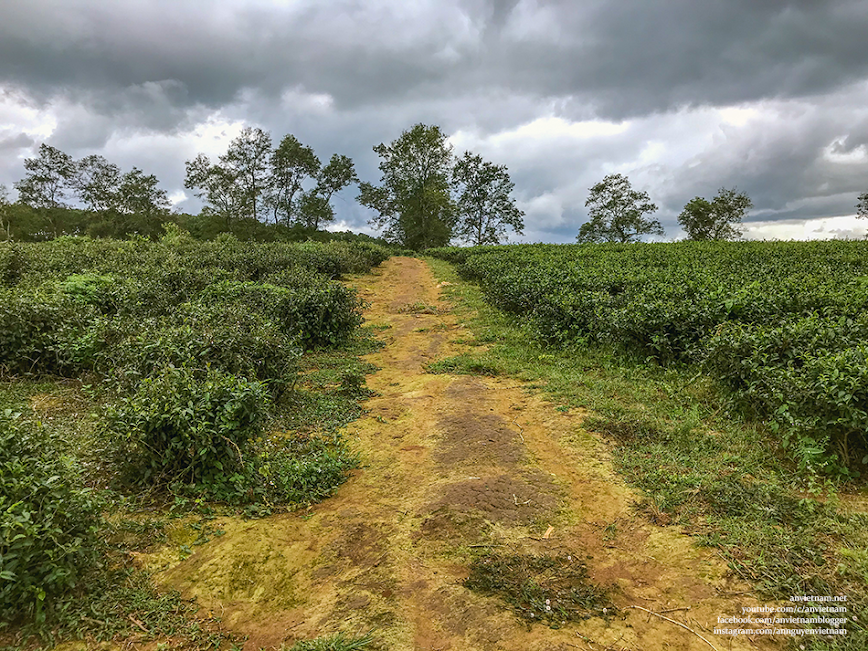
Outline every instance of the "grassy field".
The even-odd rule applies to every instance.
[[[657,332],[629,339],[618,327],[654,328],[625,316],[630,312],[702,309],[703,296],[682,306],[663,286],[668,283],[670,267],[691,253],[705,260],[715,251],[709,247],[577,247],[510,247],[437,251],[438,257],[457,261],[459,273],[479,283],[464,282],[454,266],[435,258],[429,261],[451,298],[474,333],[468,342],[480,352],[437,361],[429,371],[510,376],[533,382],[563,409],[579,407],[589,410],[583,426],[609,442],[618,470],[645,495],[634,508],[660,526],[680,526],[695,538],[696,544],[713,548],[735,574],[750,582],[760,599],[785,600],[798,595],[846,595],[849,635],[842,637],[794,639],[793,648],[862,650],[868,646],[868,635],[860,619],[868,598],[868,520],[859,464],[850,464],[847,472],[835,472],[845,465],[828,445],[822,449],[829,471],[819,464],[808,465],[783,444],[781,427],[764,412],[745,410],[744,399],[703,363],[698,347],[713,347],[724,330],[763,331],[764,337],[779,336],[787,324],[813,318],[833,324],[844,318],[858,321],[862,295],[850,296],[849,289],[861,287],[868,249],[864,243],[841,243],[808,288],[825,283],[830,268],[850,269],[850,275],[830,277],[826,291],[826,307],[750,319],[743,315],[761,311],[750,302],[768,302],[757,288],[776,289],[771,282],[756,285],[752,294],[730,280],[724,284],[745,297],[740,319],[709,320],[704,331],[680,325],[675,315],[668,316],[677,335],[665,331],[666,318],[659,318]],[[642,295],[648,303],[638,306],[622,298],[619,317],[595,306],[600,321],[584,329],[570,309],[588,309],[588,302]],[[830,335],[818,352],[820,340],[791,339],[790,359],[840,355],[847,345]],[[836,248],[781,244],[784,259],[814,255],[814,261]],[[725,253],[762,267],[758,252],[775,252],[773,244],[736,251],[728,245]],[[614,293],[586,289],[586,302],[575,283],[613,283],[615,275],[623,285]],[[608,272],[584,271],[579,261],[600,256],[590,264]],[[772,358],[761,362],[783,370],[796,371]],[[864,396],[854,397],[853,409],[865,409]],[[807,288],[799,301],[814,301]],[[855,366],[851,381],[866,371]],[[756,347],[745,347],[747,356],[758,354]],[[675,258],[669,266],[660,262],[671,255]],[[616,262],[622,252],[631,263]],[[728,298],[718,294],[724,310]],[[557,304],[559,322],[551,314]]]

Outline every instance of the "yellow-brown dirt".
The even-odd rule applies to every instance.
[[[157,581],[198,599],[204,608],[222,614],[226,628],[249,637],[244,649],[270,648],[334,632],[362,633],[373,629],[379,648],[395,650],[541,650],[572,649],[695,650],[711,648],[695,632],[719,649],[776,648],[777,642],[768,638],[729,638],[712,634],[718,616],[733,616],[757,602],[744,594],[750,587],[727,579],[725,565],[712,551],[697,549],[679,528],[653,525],[630,508],[638,496],[612,471],[606,445],[582,429],[582,412],[561,412],[514,380],[427,374],[426,364],[464,350],[453,341],[467,334],[444,300],[428,267],[418,259],[394,258],[353,283],[370,305],[366,317],[371,323],[391,326],[382,332],[387,346],[366,358],[382,370],[369,377],[368,386],[380,394],[366,403],[368,413],[345,431],[365,462],[332,498],[308,510],[253,521],[221,520],[226,532],[179,562],[173,553],[142,560],[159,569]],[[480,596],[463,587],[472,549],[490,547],[507,554],[546,553],[570,555],[587,564],[593,582],[613,589],[613,599],[624,615],[608,621],[596,617],[555,630],[541,624],[529,626],[496,598]],[[667,612],[694,632],[626,606]]]

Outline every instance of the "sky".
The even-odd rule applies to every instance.
[[[608,174],[623,173],[658,205],[666,241],[684,237],[676,220],[685,203],[697,195],[711,199],[722,186],[747,192],[755,206],[744,221],[746,239],[805,239],[866,236],[868,220],[855,218],[857,196],[868,190],[868,0],[562,0],[540,1],[510,0],[208,0],[3,0],[0,4],[0,180],[14,201],[13,183],[24,176],[23,162],[45,142],[77,158],[96,153],[127,170],[134,166],[156,175],[178,210],[198,212],[201,205],[184,186],[184,163],[202,152],[216,159],[245,126],[264,128],[277,141],[289,133],[313,148],[324,163],[334,152],[352,157],[362,181],[379,182],[375,144],[391,142],[416,123],[440,125],[457,155],[469,150],[509,169],[517,204],[525,213],[524,236],[510,235],[510,241],[571,242],[585,220],[588,189]],[[355,201],[356,187],[335,198],[336,228],[377,234],[367,223],[373,215]]]

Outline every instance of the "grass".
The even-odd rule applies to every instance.
[[[464,582],[464,586],[480,594],[499,597],[513,608],[517,615],[529,622],[546,622],[554,629],[569,621],[581,621],[593,616],[608,617],[616,612],[605,590],[591,583],[588,579],[587,567],[576,558],[569,556],[488,554],[479,556],[471,563],[469,576]]]
[[[296,642],[292,647],[281,647],[286,651],[355,651],[367,648],[369,644],[373,641],[373,637],[369,634],[362,636],[352,636],[348,637],[341,633],[330,636],[322,637],[314,639]]]
[[[645,496],[635,508],[658,525],[680,525],[695,536],[696,544],[714,548],[734,573],[751,583],[758,599],[786,600],[795,595],[847,595],[849,613],[860,620],[847,622],[848,635],[826,639],[810,636],[792,643],[816,650],[854,651],[868,648],[868,633],[861,621],[868,613],[868,514],[843,509],[840,491],[853,489],[801,474],[780,449],[776,437],[760,423],[745,421],[694,367],[661,367],[649,360],[627,357],[599,347],[550,348],[540,344],[520,322],[487,305],[477,287],[459,279],[453,267],[444,261],[426,259],[439,280],[453,283],[444,290],[454,305],[453,310],[474,332],[474,352],[436,362],[429,367],[431,371],[490,374],[490,370],[539,385],[560,409],[581,407],[591,412],[583,426],[611,442],[616,469]]]

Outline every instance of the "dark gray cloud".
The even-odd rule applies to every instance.
[[[435,123],[455,136],[456,147],[472,148],[509,167],[528,220],[528,239],[571,240],[585,216],[583,205],[589,187],[608,172],[626,173],[660,204],[660,218],[671,234],[677,233],[676,215],[691,196],[710,196],[720,187],[739,187],[754,197],[756,219],[781,220],[852,214],[855,194],[868,188],[868,52],[865,1],[677,0],[570,1],[429,0],[424,2],[296,1],[202,2],[167,0],[107,3],[96,0],[35,0],[5,5],[0,30],[0,181],[8,186],[22,174],[21,162],[43,138],[75,156],[98,152],[121,164],[154,171],[172,193],[183,187],[183,162],[203,148],[225,146],[220,130],[229,134],[242,123],[266,127],[276,139],[291,132],[325,158],[336,151],[353,156],[363,179],[378,178],[372,145],[393,139],[415,122]],[[344,222],[359,227],[365,215],[348,194],[336,207]]]

